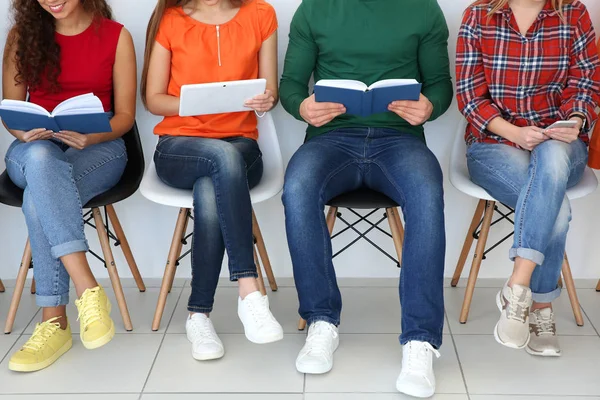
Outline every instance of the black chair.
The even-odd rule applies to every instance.
[[[329,209],[327,216],[327,224],[330,234],[332,234],[336,219],[341,221],[347,226],[332,236],[332,240],[349,230],[354,231],[358,237],[337,252],[333,254],[333,258],[345,251],[361,239],[365,240],[393,261],[399,269],[401,267],[403,240],[404,242],[404,230],[398,210],[399,205],[387,196],[379,192],[365,188],[340,195],[328,202]],[[377,230],[392,238],[396,249],[397,258],[391,255],[366,236],[373,230]],[[351,223],[345,219],[339,209],[342,208],[346,209],[359,218],[355,222]],[[382,209],[386,209],[383,215],[375,223],[368,219]],[[359,231],[355,226],[361,222],[365,222],[371,226],[363,232]],[[390,226],[391,234],[381,228],[379,225],[387,219]],[[298,324],[298,330],[304,330],[306,326],[306,321],[301,318]],[[360,214],[355,210],[372,210],[364,215]]]
[[[139,290],[143,293],[146,289],[145,286],[114,208],[113,204],[126,199],[136,192],[141,182],[145,167],[143,151],[137,125],[136,123],[133,128],[123,136],[128,156],[128,162],[120,181],[113,188],[89,201],[83,208],[90,210],[84,213],[84,223],[96,229],[102,247],[103,257],[90,250],[91,254],[102,262],[108,271],[125,327],[128,332],[133,329],[123,291],[110,245],[112,239],[115,246],[120,246],[128,263]],[[5,329],[6,334],[11,333],[20,300],[26,281],[28,271],[32,266],[31,248],[28,240],[27,240],[6,322]],[[23,199],[23,191],[12,182],[5,170],[0,177],[0,203],[21,208]],[[35,280],[33,280],[31,292],[35,294]],[[115,232],[110,230],[109,219]],[[102,215],[100,209],[104,209],[104,221]]]

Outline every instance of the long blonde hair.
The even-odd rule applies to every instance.
[[[492,7],[489,13],[488,12],[488,17],[490,17],[495,13],[504,7],[505,7],[509,0],[476,0],[472,5],[482,5],[487,4]],[[548,0],[552,2],[552,6],[562,19],[564,18],[563,13],[563,6],[567,4],[571,4],[574,0]]]

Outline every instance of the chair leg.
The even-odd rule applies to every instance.
[[[403,240],[403,235],[400,230],[402,225],[401,221],[399,226],[399,222],[398,209],[396,207],[392,208],[387,208],[386,211],[387,217],[390,227],[392,234],[393,241],[395,246],[398,258],[398,263],[400,266],[402,262]]]
[[[155,312],[152,325],[152,330],[156,331],[159,329],[167,298],[171,286],[175,276],[177,266],[176,263],[181,251],[182,246],[181,242],[185,233],[185,228],[187,224],[189,209],[181,208],[179,214],[174,232],[162,282],[156,309]]]
[[[35,277],[33,277],[32,280],[31,289],[30,287],[30,292],[31,294],[35,294],[36,292],[36,284]]]
[[[17,311],[25,284],[29,268],[31,264],[31,249],[29,240],[28,238],[25,248],[19,269],[19,270],[14,291],[6,320],[4,333],[9,334],[11,333],[14,323]]]
[[[572,275],[569,262],[566,253],[565,254],[564,260],[562,268],[562,273],[564,278],[564,282],[567,289],[573,312],[576,322],[578,326],[584,326],[584,320],[582,314],[580,305],[577,294]]]
[[[189,213],[190,213],[189,209],[185,214],[186,216],[185,221],[183,227],[181,239],[178,244],[176,256],[175,261],[175,268],[177,268],[177,266],[178,260],[180,256],[184,245],[183,241],[185,238],[187,234],[187,230],[190,218]],[[173,272],[173,275],[169,276],[169,281],[168,292],[169,294],[172,290],[173,286],[174,283],[175,275]]]
[[[455,269],[455,271],[451,283],[451,287],[456,287],[459,281],[461,275],[473,242],[474,238],[473,232],[474,232],[480,222],[485,208],[486,202],[485,200],[479,200],[479,202],[476,209],[471,223],[468,230],[461,253]]]
[[[107,205],[106,208],[109,218],[114,228],[117,239],[119,240],[122,251],[126,259],[137,286],[140,292],[145,292],[146,288],[134,258],[132,252],[113,205]]]
[[[256,242],[256,247],[260,256],[261,261],[271,289],[273,291],[277,291],[278,287],[272,269],[270,261],[268,254],[261,231],[255,214],[253,209],[252,214],[253,232]]]
[[[494,211],[495,203],[494,201],[486,201],[485,213],[481,230],[473,260],[466,289],[465,295],[459,321],[463,324],[467,322],[467,320],[474,291],[477,278],[483,257]]]
[[[104,259],[115,295],[117,301],[126,331],[132,331],[133,327],[120,280],[114,259],[105,225],[99,209],[95,207],[92,211],[100,243],[103,251]]]
[[[600,292],[600,279],[598,282],[595,290],[598,292]]]
[[[5,287],[1,279],[0,280],[0,293],[5,292]]]
[[[259,290],[264,297],[266,294],[266,289],[264,284],[264,280],[260,263],[255,247],[253,247],[253,252],[254,260],[256,267],[258,278],[257,276],[257,281],[259,289]]]
[[[330,236],[333,232],[334,226],[336,221],[338,208],[336,207],[330,206],[328,212],[326,219],[326,221]],[[302,318],[300,318],[298,324],[298,330],[301,331],[305,329],[306,327],[306,321]]]

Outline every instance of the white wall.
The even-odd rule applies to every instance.
[[[158,277],[162,275],[177,213],[176,209],[155,205],[138,194],[116,206],[143,277]],[[595,244],[600,239],[600,231],[595,233],[600,221],[600,214],[597,210],[600,199],[600,192],[573,203],[573,221],[568,242],[568,251],[575,278],[600,278],[600,247]],[[279,196],[255,207],[263,232],[275,272],[278,277],[291,276],[292,270],[285,237],[283,211]],[[456,191],[446,179],[447,263],[446,275],[451,276],[477,201]],[[0,210],[0,277],[6,279],[15,278],[26,236],[25,224],[20,210],[3,206]],[[335,260],[338,276],[361,277],[394,277],[399,273],[393,264],[366,243],[360,243]],[[140,67],[143,57],[145,28],[155,0],[109,0],[118,19],[133,33]],[[439,159],[446,172],[454,129],[459,117],[455,103],[439,121],[426,125],[428,143]],[[305,126],[292,118],[280,107],[273,112],[286,163],[303,140]],[[282,68],[291,18],[301,0],[270,0],[277,10],[280,23],[280,73]],[[450,43],[450,57],[454,60],[456,36],[462,13],[471,0],[438,0],[445,12],[451,34]],[[480,277],[505,277],[511,269],[507,256],[509,245],[505,244],[490,255],[483,265]],[[138,106],[138,120],[147,160],[152,157],[155,140],[151,132],[158,119]],[[0,50],[2,50],[9,25],[8,16],[9,0],[0,0]],[[600,3],[594,0],[584,0],[594,19],[595,26],[600,30]],[[121,276],[130,276],[120,251],[116,249],[115,254]],[[3,131],[0,135],[0,153],[4,153],[11,141],[11,136]],[[375,234],[373,238],[393,253],[392,241],[384,236]],[[489,239],[504,237],[511,228],[496,226]],[[179,276],[190,276],[189,259],[178,269]],[[100,251],[95,233],[88,229],[87,234],[93,247]],[[98,261],[91,262],[98,276],[106,276]],[[351,236],[343,236],[334,246],[339,249]]]

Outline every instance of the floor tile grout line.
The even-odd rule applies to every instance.
[[[167,334],[168,329],[177,310],[178,305],[184,290],[184,287],[182,287],[175,303],[173,311],[169,319],[168,323],[166,323],[164,332],[156,353],[143,386],[139,396],[138,400],[141,400],[145,390],[145,388],[151,375],[153,369]]]
[[[584,307],[580,305],[581,310],[582,312],[585,316],[589,322],[589,323],[594,330],[599,337],[600,335],[600,334],[598,330],[594,324],[585,310],[585,308]]]
[[[460,358],[458,350],[450,324],[448,322],[448,329],[450,333],[450,335],[457,359],[457,360],[465,388],[467,397],[469,400],[471,399],[468,386]],[[446,312],[445,313],[446,320],[449,321],[449,319]]]

